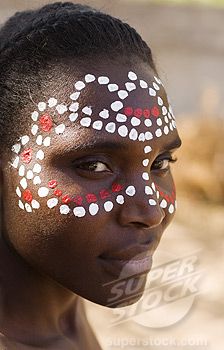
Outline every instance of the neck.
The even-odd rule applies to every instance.
[[[9,338],[19,343],[41,346],[41,344],[52,343],[65,339],[76,342],[79,338],[82,343],[83,341],[82,333],[85,334],[87,330],[91,331],[87,321],[81,299],[76,295],[63,287],[54,281],[36,271],[30,266],[8,245],[3,237],[0,237],[0,311],[0,332],[7,338]]]

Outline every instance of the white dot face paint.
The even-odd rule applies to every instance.
[[[104,204],[104,208],[106,212],[110,212],[113,208],[113,203],[110,201],[106,201]]]
[[[52,107],[53,112],[47,112],[46,116],[62,115],[61,122],[67,117],[70,122],[86,128],[91,127],[97,131],[104,130],[109,133],[114,133],[122,138],[128,138],[132,141],[142,143],[143,155],[139,161],[143,171],[139,173],[139,181],[146,181],[143,193],[147,204],[154,206],[158,205],[168,213],[173,215],[175,208],[173,196],[165,196],[168,200],[164,199],[154,184],[148,185],[150,174],[146,168],[151,163],[147,156],[152,150],[149,141],[156,137],[167,136],[176,126],[171,107],[165,106],[160,90],[162,83],[156,76],[151,86],[143,79],[139,79],[136,73],[130,71],[127,78],[129,81],[123,82],[120,86],[116,84],[106,74],[98,77],[92,74],[86,74],[83,80],[74,83],[75,90],[69,96],[71,102],[67,105],[53,97],[48,98],[47,102],[37,103],[38,111],[34,111],[31,115],[32,126],[29,132],[20,138],[19,142],[12,145],[12,150],[17,156],[11,165],[17,170],[18,174],[22,178],[15,190],[17,197],[21,198],[18,204],[21,209],[31,212],[40,208],[40,203],[35,199],[29,198],[29,203],[23,203],[22,197],[29,197],[29,183],[36,185],[35,191],[40,198],[46,198],[46,206],[50,209],[58,207],[60,214],[66,215],[72,212],[76,218],[81,218],[87,215],[96,216],[100,211],[111,212],[114,207],[125,203],[126,198],[136,196],[137,189],[131,185],[121,186],[123,193],[119,195],[116,185],[112,193],[102,190],[102,197],[95,200],[101,200],[101,203],[93,203],[75,207],[74,201],[67,202],[66,194],[63,199],[57,197],[59,192],[51,192],[50,181],[48,189],[45,180],[40,188],[42,181],[41,177],[42,167],[41,162],[45,159],[44,147],[50,147],[55,135],[61,136],[65,132],[67,123],[62,123],[51,130],[48,136],[42,125],[42,119],[39,126],[38,119],[42,117],[42,112]],[[88,84],[93,84],[96,89],[101,85],[100,89],[105,89],[110,98],[110,106],[101,106],[102,110],[94,111],[95,106],[89,101],[83,107],[82,96]],[[27,168],[20,158],[20,151],[29,151],[29,141],[34,141],[39,147],[36,152],[32,152],[32,161],[36,158],[37,163],[31,163],[32,169]],[[128,99],[141,88],[141,94],[145,94],[151,103],[152,107],[137,105],[133,106]],[[103,202],[108,197],[112,196],[114,201],[110,200]],[[27,191],[22,195],[21,189]],[[98,120],[93,120],[98,115]]]

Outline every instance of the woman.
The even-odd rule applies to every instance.
[[[32,349],[36,347],[43,349],[100,349],[99,345],[87,321],[82,303],[82,298],[107,307],[114,307],[135,302],[143,293],[146,274],[151,268],[153,254],[164,230],[173,218],[176,206],[174,185],[170,169],[170,162],[174,162],[173,151],[181,145],[173,114],[155,67],[150,49],[133,28],[117,19],[86,6],[69,3],[54,3],[33,11],[17,13],[0,30],[0,87],[1,179],[2,195],[1,270],[0,328],[2,349]],[[116,281],[125,278],[130,280],[130,275],[135,286],[141,279],[140,292],[128,298],[117,292]]]

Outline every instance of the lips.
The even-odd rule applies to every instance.
[[[121,250],[116,252],[106,253],[101,255],[100,258],[106,260],[113,260],[128,261],[130,260],[139,261],[143,259],[148,255],[152,255],[152,252],[149,246],[150,245],[135,245],[137,246],[133,246],[127,249]]]

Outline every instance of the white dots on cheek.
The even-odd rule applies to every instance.
[[[31,132],[34,137],[37,133],[39,128],[38,125],[36,125],[36,124],[32,126],[31,131]]]
[[[128,73],[128,78],[133,81],[137,80],[138,78],[136,74],[137,73],[135,73],[131,71]]]
[[[117,112],[123,108],[123,103],[120,101],[116,101],[111,104],[111,109],[116,112]]]
[[[86,83],[90,83],[95,81],[96,79],[96,77],[95,76],[91,74],[87,74],[85,77],[85,79]]]
[[[31,203],[33,209],[39,209],[40,207],[40,206],[39,202],[33,199]]]
[[[16,144],[14,145],[13,145],[11,150],[13,150],[11,151],[17,154],[20,152],[21,148],[21,144]]]
[[[127,120],[127,119],[126,115],[119,113],[118,113],[116,117],[116,121],[120,123],[126,122]]]
[[[127,90],[130,92],[136,89],[136,85],[133,83],[127,82],[125,85]]]
[[[27,187],[28,186],[26,178],[22,178],[24,179],[21,179],[20,183],[21,187],[25,190]]]
[[[45,147],[49,147],[51,143],[51,139],[49,136],[45,138],[43,142],[43,144]]]
[[[164,199],[163,199],[160,204],[160,207],[164,209],[168,206],[166,205],[168,205],[166,200]]]
[[[21,165],[19,169],[19,176],[23,177],[25,174],[25,166],[23,165]]]
[[[92,108],[90,107],[84,107],[82,110],[83,113],[89,116],[93,115],[92,114]]]
[[[104,204],[104,208],[106,212],[110,212],[113,208],[113,203],[110,201],[106,201]]]
[[[46,108],[47,106],[45,102],[40,102],[39,101],[38,106],[39,111],[43,112]]]
[[[136,194],[136,190],[134,186],[130,185],[132,186],[128,186],[125,192],[126,192],[127,195],[132,197],[133,196]]]
[[[79,114],[78,116],[78,113],[71,113],[69,116],[69,118],[71,122],[75,122],[78,118]]]
[[[58,199],[56,198],[52,198],[47,201],[47,206],[51,209],[57,206],[58,204]]]
[[[156,91],[154,89],[150,88],[149,89],[149,95],[152,96],[156,96]]]
[[[73,103],[69,106],[69,111],[73,112],[77,112],[79,108],[79,103],[77,102]]]
[[[41,184],[41,180],[39,176],[35,176],[33,180],[33,184],[36,185],[37,185]]]
[[[113,122],[111,122],[107,124],[105,128],[106,131],[110,133],[114,133],[116,129],[116,124]]]
[[[125,202],[124,197],[123,195],[118,195],[116,198],[116,202],[121,205],[124,204],[124,200]]]
[[[73,211],[74,215],[77,217],[84,217],[86,213],[86,209],[85,211],[84,207],[75,207]]]
[[[30,180],[33,179],[34,175],[32,170],[28,170],[27,173],[26,177],[28,177],[26,178]]]
[[[44,152],[41,150],[39,150],[36,155],[36,159],[43,160],[44,158]]]
[[[109,84],[109,78],[105,76],[102,76],[98,78],[98,82],[100,85],[104,85]]]
[[[123,100],[127,98],[129,94],[128,93],[126,90],[120,90],[118,93],[119,98]]]
[[[22,145],[26,145],[29,141],[29,136],[26,135],[21,137],[21,141]]]
[[[64,133],[65,129],[65,125],[63,124],[58,125],[55,129],[55,133],[59,135]]]
[[[145,186],[145,194],[148,195],[153,195],[153,191],[150,186]]]
[[[39,197],[43,198],[48,196],[49,192],[49,189],[45,187],[41,187],[38,189],[38,193]]]
[[[97,130],[101,130],[103,126],[103,122],[101,121],[95,121],[92,125],[93,128]]]
[[[132,128],[129,134],[129,137],[130,139],[135,141],[136,140],[138,139],[138,134],[137,130],[133,128],[133,130]]]
[[[76,90],[80,91],[86,87],[84,86],[86,86],[84,82],[81,81],[77,81],[79,82],[76,82],[75,86]]]
[[[118,130],[118,134],[122,137],[126,137],[128,134],[128,128],[124,125],[123,125],[119,127]]]
[[[118,90],[119,88],[117,84],[109,84],[108,86],[108,90],[111,92],[119,91]]]
[[[149,165],[149,159],[144,159],[142,162],[143,166],[146,167]]]
[[[34,111],[31,115],[31,117],[33,121],[37,121],[39,116],[39,113],[36,111]]]
[[[22,195],[20,190],[18,186],[16,189],[16,193],[18,197],[22,197],[20,196]]]
[[[67,106],[63,105],[64,104],[59,104],[56,108],[56,109],[60,115],[65,114],[63,113],[67,112],[68,109]]]
[[[103,109],[99,114],[100,117],[104,119],[108,119],[109,117],[109,111],[107,109]]]
[[[48,104],[49,108],[55,107],[57,104],[57,99],[53,98],[51,98],[48,100]]]
[[[65,215],[69,214],[70,210],[70,208],[66,205],[61,205],[59,210],[62,215]]]
[[[89,211],[90,215],[94,216],[98,213],[99,209],[99,208],[98,204],[94,203],[91,203],[89,207]]]
[[[170,205],[168,210],[170,214],[173,214],[175,209],[173,204]]]
[[[131,121],[132,126],[139,126],[141,124],[141,120],[139,118],[133,117],[132,116]]]
[[[37,136],[36,141],[37,145],[41,146],[43,141],[43,139],[42,135],[38,135],[38,138]]]
[[[84,117],[86,118],[83,118],[80,120],[80,124],[84,127],[89,127],[91,124],[91,118],[87,117]]]
[[[152,150],[151,146],[147,145],[149,146],[145,146],[144,149],[144,153],[147,154],[151,152]]]
[[[36,163],[33,168],[33,172],[36,173],[40,173],[42,169],[41,165],[37,163]]]
[[[146,172],[145,171],[142,175],[142,178],[147,181],[149,180],[149,174]]]
[[[149,199],[149,205],[154,206],[158,205],[157,204],[157,202],[153,199]]]

